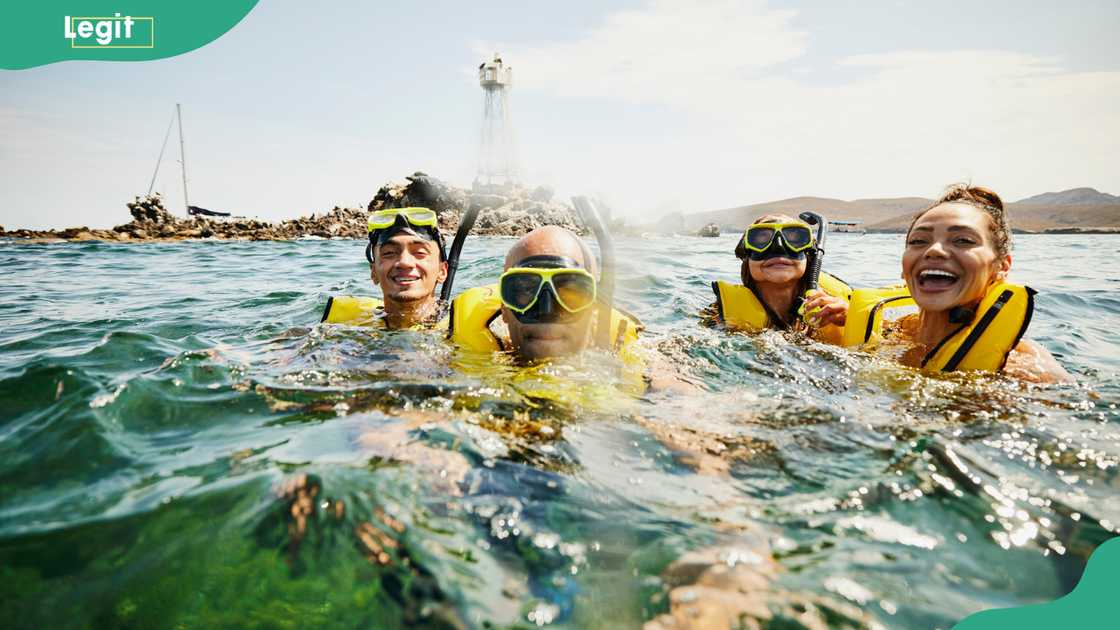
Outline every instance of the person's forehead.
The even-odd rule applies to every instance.
[[[577,242],[571,239],[557,238],[541,239],[523,245],[512,250],[509,260],[511,264],[532,256],[558,256],[573,259],[582,266],[586,266],[582,249]]]
[[[915,224],[913,230],[931,230],[936,227],[952,230],[969,229],[979,230],[984,227],[987,215],[979,209],[967,204],[948,203],[937,207],[923,214]]]
[[[436,246],[434,241],[412,234],[401,232],[387,239],[381,246],[382,247],[393,245],[408,247],[419,245],[430,247]]]

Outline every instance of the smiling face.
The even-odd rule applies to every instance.
[[[807,268],[807,259],[795,260],[784,257],[777,257],[759,261],[745,259],[744,264],[755,284],[766,283],[784,285],[798,282],[804,275]]]
[[[784,285],[796,283],[803,277],[807,268],[807,259],[804,255],[798,259],[782,256],[772,257],[761,260],[751,260],[743,249],[744,256],[741,268],[741,278],[744,285],[748,285],[748,278],[756,285],[761,284]],[[786,215],[774,214],[760,217],[754,221],[755,224],[762,223],[803,223]]]
[[[1005,277],[1010,268],[1011,258],[1009,254],[1000,256],[995,247],[991,228],[992,222],[988,215],[974,206],[963,203],[945,203],[926,212],[917,219],[908,234],[902,264],[902,275],[915,302],[925,311],[946,311],[956,306],[972,304],[981,299],[993,281]]]
[[[394,302],[398,304],[434,299],[436,285],[446,279],[447,263],[440,260],[439,251],[436,243],[408,231],[402,230],[375,248],[375,261],[371,268],[371,278],[375,284],[380,286],[386,303]]]

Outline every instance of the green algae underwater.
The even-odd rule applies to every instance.
[[[1078,382],[1045,388],[987,376],[931,378],[855,353],[773,333],[746,336],[701,327],[697,313],[712,300],[710,281],[737,277],[732,238],[620,238],[617,302],[646,323],[642,351],[660,355],[696,391],[633,393],[612,358],[598,353],[525,371],[504,359],[458,353],[433,333],[388,333],[317,323],[328,294],[373,294],[360,241],[0,244],[6,280],[0,292],[0,610],[7,627],[633,627],[667,623],[670,615],[731,594],[746,612],[740,621],[762,627],[949,627],[973,612],[1053,601],[1074,589],[1092,552],[1115,534],[1120,521],[1119,306],[1115,236],[1017,236],[1012,279],[1040,290],[1029,336],[1049,348]],[[834,235],[825,268],[856,286],[879,286],[897,281],[900,235]],[[467,243],[456,284],[461,289],[493,282],[511,240],[479,237]]]

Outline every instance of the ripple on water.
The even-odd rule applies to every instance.
[[[536,370],[446,347],[441,334],[391,333],[317,323],[327,294],[373,294],[360,241],[42,245],[4,244],[6,283],[0,290],[0,567],[0,614],[35,625],[196,626],[291,623],[360,626],[526,624],[631,626],[703,603],[707,586],[746,579],[783,610],[830,610],[855,626],[876,621],[891,627],[947,627],[975,609],[1053,600],[1074,585],[1088,555],[1120,525],[1117,465],[1120,460],[1117,298],[1104,289],[1119,275],[1109,241],[1018,236],[1014,277],[1041,290],[1031,333],[1082,379],[1077,386],[1037,388],[999,378],[927,377],[872,358],[772,333],[750,336],[701,327],[695,315],[712,300],[709,282],[738,275],[733,236],[618,239],[618,303],[647,324],[645,353],[700,388],[690,393],[622,394],[617,366],[602,356]],[[858,286],[895,281],[898,237],[836,235],[825,267]],[[510,239],[477,239],[467,243],[457,287],[490,284],[500,271]],[[1055,251],[1082,275],[1054,270]],[[771,556],[783,571],[762,572]]]

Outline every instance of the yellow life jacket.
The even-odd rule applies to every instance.
[[[917,308],[905,285],[898,285],[884,288],[871,288],[854,290],[849,301],[849,307],[843,332],[842,345],[848,347],[862,345],[881,335],[882,325],[885,313],[898,308]]]
[[[971,321],[962,325],[939,342],[922,360],[921,367],[927,372],[976,371],[1001,371],[1009,354],[1018,344],[1028,327],[1033,313],[1035,290],[1024,286],[1001,282],[993,285],[981,300]],[[881,289],[858,289],[853,292],[844,330],[844,346],[860,345],[881,339],[884,314],[893,309],[917,306],[904,286]]]
[[[744,286],[723,281],[716,281],[711,284],[716,296],[719,319],[730,328],[752,332],[757,332],[770,327],[773,319],[766,306],[750,288]],[[846,283],[823,271],[819,278],[819,288],[829,294],[849,301],[852,290]]]
[[[573,380],[553,376],[532,367],[520,369],[515,379],[521,392],[535,397],[602,410],[623,400],[616,395],[619,390],[639,397],[647,390],[646,363],[638,343],[639,332],[645,328],[637,318],[618,309],[612,309],[610,344],[609,351],[615,354],[623,367],[613,383],[600,388],[583,386],[573,387]],[[480,352],[490,352],[508,349],[490,329],[490,324],[501,315],[501,301],[496,284],[465,290],[451,302],[447,337],[460,348]],[[599,319],[597,312],[592,314],[592,337],[598,345],[600,337],[596,333]]]
[[[448,331],[448,338],[461,348],[479,351],[495,351],[505,349],[501,341],[491,331],[489,326],[500,315],[502,303],[495,284],[466,290],[454,299],[451,304]],[[638,339],[638,335],[643,326],[637,318],[618,309],[612,309],[611,325],[611,351],[625,354]],[[599,320],[597,314],[592,314],[592,330],[593,338],[598,339],[595,330]]]
[[[320,322],[345,324],[357,326],[372,326],[378,328],[385,328],[384,305],[381,299],[364,296],[330,296],[328,300]],[[443,318],[432,327],[439,330],[446,329],[448,324],[447,318]]]

